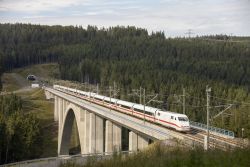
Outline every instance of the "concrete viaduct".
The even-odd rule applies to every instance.
[[[122,113],[113,110],[90,102],[51,88],[45,88],[45,94],[47,99],[54,99],[54,117],[55,121],[58,121],[58,155],[69,155],[69,150],[70,138],[72,133],[72,129],[74,118],[76,121],[80,142],[81,154],[110,152],[122,150],[122,127],[128,129],[129,143],[128,141],[129,151],[139,150],[145,148],[151,141],[158,140],[165,140],[173,138],[190,141],[194,139],[189,139],[183,135],[165,128]]]

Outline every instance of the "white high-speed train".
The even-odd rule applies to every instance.
[[[130,114],[137,117],[144,118],[149,121],[157,123],[167,127],[173,128],[178,131],[184,131],[182,132],[188,131],[190,130],[190,126],[188,118],[186,115],[167,111],[163,111],[157,108],[149,107],[150,106],[145,106],[145,117],[144,114],[144,105],[134,103],[104,96],[94,93],[90,92],[86,92],[79,90],[62,86],[58,85],[54,85],[53,88],[57,90],[72,94],[79,97],[84,98],[87,100],[90,100],[101,105],[103,105],[109,103],[109,106],[121,112],[126,112],[124,113]],[[111,102],[112,105],[110,105]]]

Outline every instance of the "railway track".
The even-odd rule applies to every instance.
[[[114,110],[131,116],[142,119],[144,118],[140,117],[133,115],[133,114],[137,112],[132,110],[121,106],[113,104],[93,98],[70,92],[68,92],[60,90],[62,92],[73,96],[82,99],[91,103],[94,103],[98,105],[102,106],[111,110]],[[210,134],[209,141],[209,148],[218,148],[223,150],[227,150],[230,148],[243,148],[245,147],[244,143],[237,141],[237,140],[219,136],[218,135]],[[145,120],[145,121],[156,124],[160,126],[168,129],[172,131],[171,132],[188,139],[194,141],[200,145],[204,145],[204,139],[207,134],[206,135],[206,131],[194,128],[191,128],[191,131],[187,133],[182,133],[154,122],[149,120]]]
[[[241,140],[239,140],[235,138],[228,138],[217,135],[215,135],[211,133],[209,134],[211,135],[209,135],[211,139],[219,141],[225,141],[223,142],[228,143],[233,146],[241,148],[247,147],[246,143],[245,145],[244,142]],[[199,134],[202,134],[200,135],[206,136],[207,134],[207,132],[202,130],[199,130]]]

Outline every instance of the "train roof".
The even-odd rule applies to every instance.
[[[140,110],[144,110],[144,105],[135,103],[122,100],[108,97],[107,96],[103,96],[96,93],[90,92],[86,92],[79,90],[58,85],[54,85],[54,88],[58,87],[60,88],[72,90],[76,90],[77,93],[80,93],[87,96],[91,96],[99,99],[107,101],[112,101],[110,102],[125,106],[136,109]],[[161,110],[161,109],[148,106],[145,106],[145,111],[153,113],[157,112],[155,111],[162,112],[174,115],[174,116],[187,117],[185,114],[175,113],[177,112],[165,111]]]

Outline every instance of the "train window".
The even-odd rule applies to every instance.
[[[175,119],[176,121],[176,116]]]
[[[153,113],[146,111],[145,110],[145,114],[148,115],[154,116],[154,113]],[[133,110],[144,114],[144,111],[143,110],[135,109]],[[126,106],[126,108],[127,108],[127,107]]]
[[[160,113],[158,111],[158,116],[160,116]]]
[[[149,115],[153,115],[153,113],[145,111],[145,114]]]
[[[172,117],[171,115],[171,119],[174,119],[173,115]]]
[[[181,121],[188,121],[188,118],[184,117],[178,117],[178,120]]]

